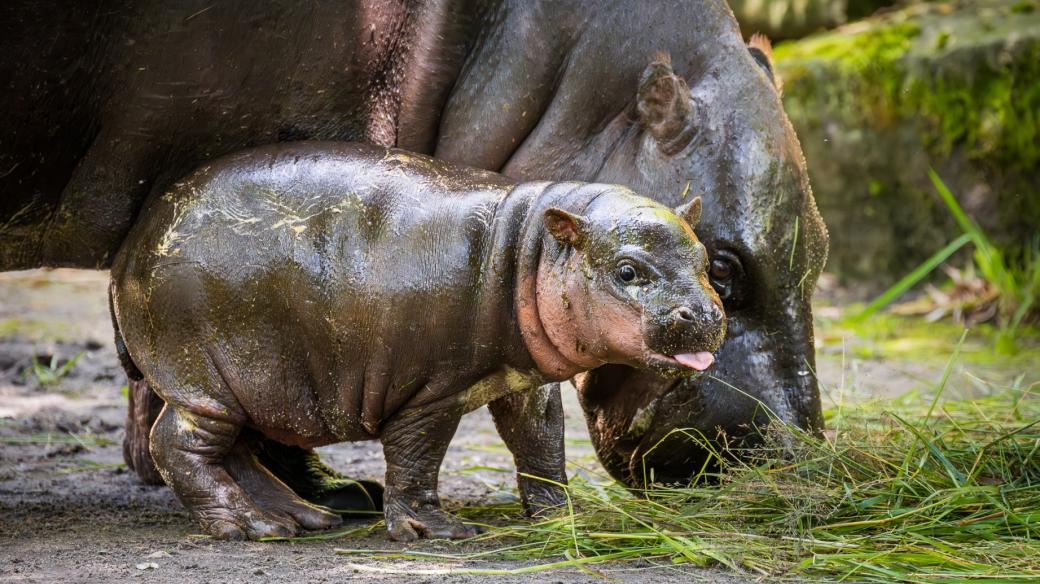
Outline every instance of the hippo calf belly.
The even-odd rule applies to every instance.
[[[115,322],[132,362],[167,403],[153,429],[151,452],[161,475],[204,528],[219,538],[257,538],[335,525],[339,517],[302,500],[260,467],[240,432],[246,427],[285,443],[311,447],[340,441],[381,439],[387,461],[384,513],[391,538],[470,537],[476,532],[440,509],[436,474],[462,414],[492,401],[500,429],[530,408],[510,395],[608,363],[622,363],[676,376],[707,367],[724,334],[722,305],[705,278],[706,254],[691,228],[700,212],[699,200],[675,212],[618,186],[576,183],[516,183],[489,172],[460,168],[406,152],[342,143],[298,143],[255,149],[214,162],[148,203],[113,265],[112,301]]]

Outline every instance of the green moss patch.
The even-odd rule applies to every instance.
[[[999,1],[918,6],[796,42],[781,44],[776,49],[777,65],[786,82],[787,104],[794,102],[800,116],[822,111],[862,119],[875,128],[913,118],[927,123],[927,145],[936,156],[947,156],[954,146],[961,146],[970,158],[986,160],[1017,169],[1032,169],[1040,160],[1040,14],[1023,10],[1020,2]]]

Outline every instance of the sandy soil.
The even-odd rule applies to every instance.
[[[121,445],[126,399],[121,387],[126,382],[113,352],[105,295],[108,277],[105,273],[55,270],[0,274],[0,582],[91,581],[134,580],[158,582],[322,582],[352,578],[393,582],[484,581],[488,576],[451,574],[459,568],[516,568],[526,564],[514,562],[421,562],[335,554],[335,548],[402,549],[388,542],[380,529],[332,541],[297,543],[228,543],[203,539],[167,487],[144,487],[122,466]],[[512,461],[484,409],[465,417],[442,470],[441,493],[448,507],[516,501]],[[892,395],[932,384],[941,372],[941,364],[848,359],[845,351],[822,350],[819,371],[827,395],[847,400],[870,394]],[[663,579],[672,581],[743,582],[751,580],[719,571],[643,563],[603,568],[611,578],[639,582]],[[323,448],[322,454],[334,467],[359,477],[381,479],[383,464],[379,443],[353,443]],[[565,393],[570,473],[597,466],[572,389]],[[45,369],[56,356],[55,368],[78,355],[78,361],[60,381],[44,385],[33,372],[33,357]],[[575,570],[537,574],[534,579],[559,582],[599,581],[591,576]],[[465,554],[480,548],[439,541],[421,543],[411,549]],[[970,391],[977,376],[956,375],[953,384]],[[348,526],[365,527],[372,520],[352,520]],[[498,579],[529,581],[530,575]]]

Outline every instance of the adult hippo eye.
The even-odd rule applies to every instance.
[[[724,251],[719,251],[714,255],[708,267],[709,280],[721,299],[729,305],[736,300],[736,287],[742,273],[742,268],[737,258]]]
[[[733,271],[733,266],[728,260],[722,259],[714,259],[711,263],[710,272],[712,279],[720,282],[724,282],[731,279]]]

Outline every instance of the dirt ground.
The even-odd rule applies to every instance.
[[[167,488],[141,486],[122,464],[121,447],[126,401],[123,375],[113,351],[106,299],[107,273],[57,270],[0,274],[0,582],[79,582],[135,580],[157,582],[320,582],[355,578],[391,582],[484,581],[488,576],[453,574],[457,569],[518,568],[525,563],[497,561],[448,562],[374,559],[371,555],[336,555],[336,548],[390,550],[402,548],[387,541],[381,529],[330,541],[283,543],[216,542],[203,537]],[[448,453],[441,475],[441,495],[449,507],[516,501],[511,458],[496,434],[485,408],[465,417]],[[826,399],[852,399],[872,395],[895,395],[932,384],[942,374],[941,360],[903,361],[851,358],[843,344],[821,349],[819,372]],[[640,563],[601,568],[608,577],[634,582],[667,581],[744,582],[750,579],[715,570]],[[380,479],[384,468],[379,443],[354,443],[321,448],[322,456],[336,468],[358,477]],[[570,474],[597,467],[572,388],[565,392]],[[989,368],[981,379],[977,371],[958,371],[951,381],[957,391],[971,391],[981,384],[1009,382],[1018,372]],[[501,580],[571,582],[599,581],[591,575],[573,570],[495,578]],[[455,553],[479,551],[479,546],[424,541],[410,549]],[[78,357],[73,367],[51,384],[40,383],[69,360]],[[373,520],[351,520],[349,526],[364,527]]]

